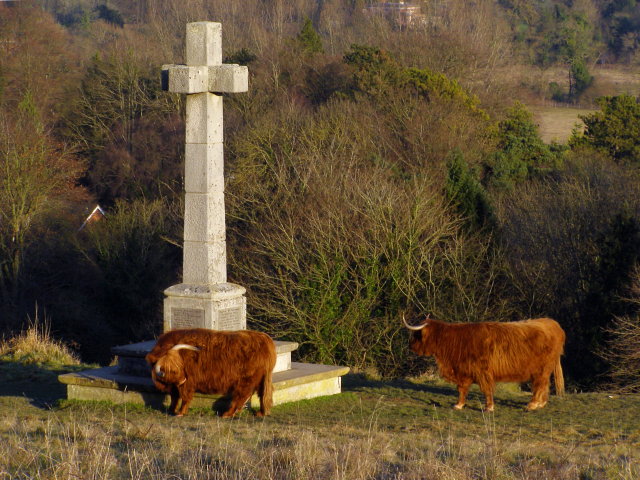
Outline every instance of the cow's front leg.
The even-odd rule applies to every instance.
[[[485,405],[484,410],[488,412],[494,412],[494,400],[493,396],[495,383],[492,376],[487,375],[480,379],[478,383],[481,390],[485,396]]]
[[[181,405],[179,411],[175,415],[180,417],[186,415],[195,392],[194,389],[189,388],[179,387],[179,391],[181,400]]]
[[[471,379],[466,379],[458,384],[457,387],[459,393],[458,402],[454,405],[454,409],[460,410],[464,407],[469,389],[472,383]]]
[[[172,415],[177,415],[178,402],[180,398],[180,396],[178,391],[176,387],[172,387],[170,391],[170,395],[171,401],[169,407],[169,413],[174,414]]]

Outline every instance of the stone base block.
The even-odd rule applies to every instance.
[[[206,328],[216,330],[241,330],[246,329],[246,307],[245,288],[231,283],[221,283],[212,285],[203,285],[181,284],[170,287],[165,290],[164,311],[164,332],[182,328]]]

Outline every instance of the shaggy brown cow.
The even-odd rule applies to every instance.
[[[550,374],[554,374],[556,393],[561,396],[564,392],[564,381],[560,358],[564,349],[565,333],[557,322],[549,318],[533,319],[515,322],[456,323],[452,324],[435,320],[428,317],[418,326],[410,326],[403,317],[404,325],[412,331],[410,347],[416,354],[435,357],[441,377],[457,385],[459,396],[455,409],[462,409],[469,389],[472,383],[478,384],[486,399],[485,409],[492,412],[494,408],[493,394],[495,382],[532,382],[533,396],[526,409],[533,410],[546,406],[549,395]]]
[[[272,404],[272,371],[276,362],[275,346],[271,338],[264,333],[252,331],[218,331],[203,329],[172,330],[162,335],[146,358],[147,362],[152,366],[152,379],[159,390],[170,394],[171,398],[170,412],[178,416],[185,415],[195,392],[226,395],[232,397],[228,410],[223,413],[222,417],[232,417],[247,401],[256,390],[260,399],[260,409],[256,416],[268,415]],[[178,410],[178,400],[182,401]]]

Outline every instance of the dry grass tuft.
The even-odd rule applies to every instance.
[[[28,365],[48,365],[52,366],[75,365],[79,365],[81,360],[65,345],[52,337],[49,323],[45,320],[44,322],[40,322],[36,313],[35,319],[29,321],[28,327],[20,334],[9,339],[0,341],[0,360]]]

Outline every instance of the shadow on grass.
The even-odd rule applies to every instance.
[[[365,377],[365,375],[356,373],[350,373],[342,377],[342,386],[344,391],[360,391],[366,388],[380,389],[389,388],[395,388],[410,391],[440,395],[448,395],[457,394],[455,387],[425,384],[418,384],[405,379],[376,380]]]
[[[231,397],[227,396],[221,396],[211,401],[211,405],[207,407],[201,406],[193,406],[189,408],[187,415],[191,412],[204,412],[207,414],[214,415],[219,417],[231,407]],[[169,411],[169,406],[166,404],[165,395],[160,392],[149,392],[147,393],[141,393],[141,394],[145,407],[155,410],[170,416],[174,416],[172,412]],[[247,409],[253,412],[251,408],[246,404],[243,409]]]
[[[86,369],[86,365],[53,367],[34,364],[24,364],[0,360],[0,377],[2,381],[0,385],[0,396],[24,397],[28,399],[31,404],[39,408],[48,408],[60,400],[66,398],[66,387],[58,381],[58,375]]]
[[[452,409],[458,398],[457,386],[451,384],[429,383],[418,383],[404,379],[377,380],[369,378],[365,374],[352,373],[344,376],[342,381],[343,391],[361,392],[374,391],[381,393],[388,392],[390,396],[398,397],[402,396],[416,402],[424,403],[428,407],[439,407]],[[494,401],[497,408],[506,408],[518,410],[524,410],[530,398],[530,392],[510,391],[500,384],[496,384],[496,391],[494,395]],[[474,383],[468,395],[464,410],[482,412],[485,402],[485,396]]]

